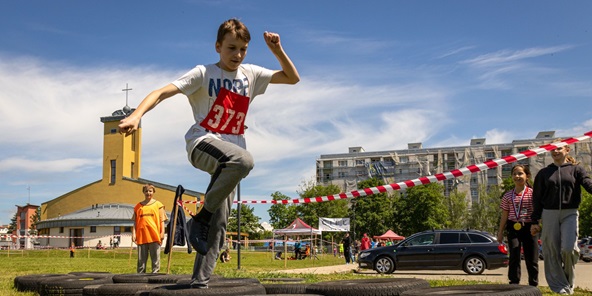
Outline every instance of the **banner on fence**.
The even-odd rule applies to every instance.
[[[324,231],[328,231],[343,232],[350,231],[350,219],[348,218],[329,218],[319,217],[319,230]]]

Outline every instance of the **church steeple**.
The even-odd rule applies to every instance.
[[[124,177],[136,179],[140,177],[141,151],[141,132],[142,134],[141,122],[136,131],[131,135],[126,137],[118,132],[118,127],[120,120],[128,116],[135,110],[128,106],[128,92],[133,89],[127,87],[121,91],[126,91],[126,105],[120,110],[115,110],[112,115],[99,118],[104,124],[103,159],[103,176],[102,181],[112,185]]]

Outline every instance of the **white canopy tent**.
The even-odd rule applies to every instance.
[[[297,236],[306,235],[311,236],[311,243],[313,242],[312,237],[316,235],[319,235],[323,232],[307,224],[299,218],[296,218],[292,223],[285,228],[281,229],[277,229],[273,231],[274,235],[284,235],[284,258],[285,268],[287,265],[287,236]],[[312,245],[311,248],[312,251]]]

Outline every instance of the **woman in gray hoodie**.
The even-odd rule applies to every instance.
[[[533,207],[531,232],[533,236],[541,231],[541,237],[545,262],[544,266],[546,280],[552,291],[561,294],[573,294],[575,271],[575,265],[579,258],[579,250],[577,246],[578,228],[578,210],[581,200],[581,187],[592,194],[592,181],[585,169],[577,164],[574,158],[569,155],[570,146],[561,146],[551,151],[553,163],[539,171],[535,178],[533,188]]]

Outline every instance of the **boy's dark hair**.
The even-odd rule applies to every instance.
[[[231,33],[235,38],[238,38],[248,43],[251,39],[250,33],[246,25],[236,18],[232,18],[222,23],[218,29],[217,40],[216,42],[221,44],[224,38],[227,33]]]

